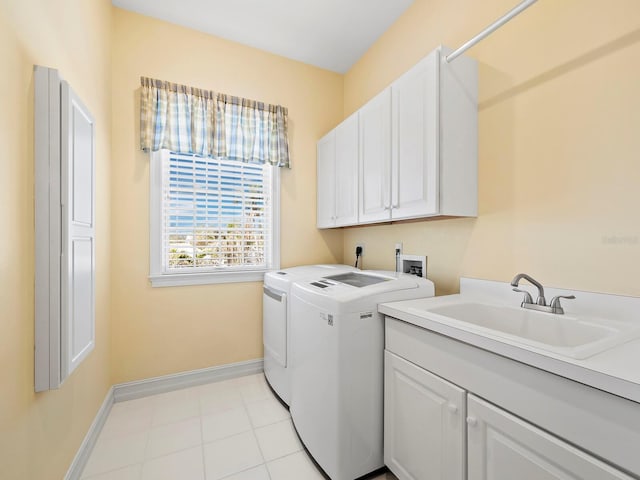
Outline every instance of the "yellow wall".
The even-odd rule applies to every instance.
[[[640,87],[640,3],[635,0],[551,0],[542,0],[467,53],[479,61],[479,215],[477,219],[457,219],[345,229],[344,242],[345,261],[351,261],[356,243],[365,242],[364,268],[394,268],[394,242],[403,241],[405,253],[427,254],[429,275],[435,282],[438,294],[457,292],[459,275],[507,281],[517,272],[527,272],[548,285],[639,296],[640,292],[637,269],[640,264]],[[515,5],[514,0],[418,0],[377,42],[345,76],[345,118],[439,44],[456,48]]]
[[[138,77],[149,76],[286,106],[290,116],[290,142],[294,169],[282,171],[282,265],[352,260],[355,243],[365,243],[364,268],[392,268],[394,243],[403,240],[405,252],[429,255],[429,273],[441,294],[457,291],[459,275],[505,280],[524,270],[552,285],[640,296],[635,267],[640,264],[640,160],[640,94],[640,4],[635,0],[580,0],[542,1],[469,52],[480,63],[480,214],[478,218],[407,223],[318,232],[315,228],[315,141],[440,43],[456,47],[514,5],[512,0],[417,0],[344,77],[207,35],[111,7],[110,1],[56,0],[0,0],[0,143],[4,147],[0,180],[0,217],[4,234],[0,236],[0,365],[0,479],[62,478],[111,383],[261,357],[261,286],[260,282],[192,287],[151,288],[148,282],[148,158],[138,150]],[[97,118],[97,348],[58,391],[33,394],[34,237],[33,192],[33,63],[59,68]]]
[[[261,282],[186,287],[152,288],[147,278],[149,271],[149,158],[139,150],[138,101],[140,76],[147,76],[285,106],[289,109],[290,145],[293,168],[281,173],[281,263],[283,267],[308,263],[341,261],[343,236],[340,231],[319,232],[315,227],[315,146],[318,139],[341,120],[343,104],[343,76],[208,35],[119,9],[114,9],[113,78],[113,265],[113,381],[119,382],[262,357]]]
[[[110,249],[110,190],[111,102],[110,51],[111,1],[61,0],[1,0],[0,6],[0,140],[3,150],[0,156],[0,223],[2,230],[0,237],[0,384],[0,479],[58,479],[64,476],[109,387]],[[57,68],[70,83],[95,116],[97,128],[97,249],[96,348],[59,390],[34,394],[34,327],[34,237],[33,64]]]

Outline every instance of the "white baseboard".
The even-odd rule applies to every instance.
[[[263,372],[263,358],[185,372],[114,385],[109,390],[71,465],[68,470],[64,480],[79,480],[113,404],[117,402],[125,401],[165,392],[229,379]]]
[[[135,399],[147,396],[174,390],[228,379],[263,372],[263,358],[252,360],[196,370],[136,381],[114,385],[114,401],[117,402]]]
[[[103,402],[94,419],[64,478],[64,480],[79,480],[100,433],[102,429],[114,402],[114,389],[112,385],[108,391]]]

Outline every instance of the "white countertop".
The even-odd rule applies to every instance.
[[[461,294],[380,304],[378,308],[381,313],[483,349],[619,396],[640,403],[640,336],[636,337],[584,359],[575,359],[542,349],[512,341],[499,335],[481,334],[463,329],[453,323],[431,320],[419,311],[447,305],[472,302],[517,307],[521,301],[521,295],[514,293],[508,283],[461,278]],[[631,322],[640,325],[640,298],[577,291],[565,289],[545,288],[547,298],[560,294],[574,294],[577,298],[562,303],[567,314],[594,316],[616,321]],[[536,289],[528,288],[533,294]]]

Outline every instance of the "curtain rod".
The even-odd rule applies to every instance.
[[[467,50],[475,45],[499,28],[516,16],[535,3],[538,0],[525,0],[518,5],[506,14],[497,20],[471,39],[450,54],[445,57],[446,62],[450,63]]]

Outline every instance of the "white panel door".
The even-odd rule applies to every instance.
[[[95,226],[94,222],[95,212],[95,147],[94,143],[95,133],[94,119],[67,83],[63,81],[61,85],[61,188],[62,222],[61,283],[61,381],[65,379],[93,349],[95,344]]]
[[[435,50],[396,81],[392,86],[392,218],[397,219],[428,216],[438,214],[438,188],[439,184],[438,169],[439,122],[438,105],[439,51]]]
[[[335,175],[336,143],[335,130],[334,130],[318,141],[317,146],[317,228],[329,228],[335,226]]]
[[[358,134],[358,113],[355,113],[339,125],[335,130],[335,217],[335,226],[352,225],[358,223]]]
[[[359,166],[359,222],[364,223],[389,220],[391,216],[390,180],[391,158],[391,89],[387,88],[371,100],[359,110],[359,135],[360,139]]]
[[[534,426],[472,395],[468,395],[468,480],[608,480],[619,479],[632,480],[630,477]]]
[[[384,425],[384,462],[400,480],[464,480],[465,470],[465,391],[413,364],[385,350]]]

